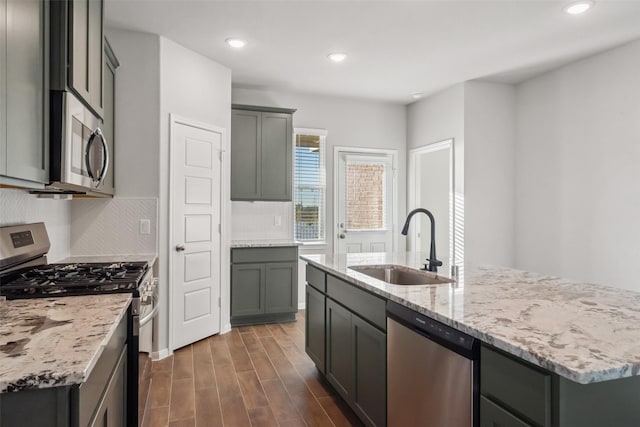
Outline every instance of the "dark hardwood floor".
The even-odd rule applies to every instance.
[[[141,367],[141,395],[146,397],[141,403],[142,427],[183,426],[361,426],[362,424],[319,373],[311,360],[304,352],[304,312],[300,310],[295,323],[233,328],[230,333],[213,336],[176,351],[173,356]]]

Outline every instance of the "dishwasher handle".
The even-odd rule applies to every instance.
[[[404,326],[429,339],[471,360],[479,360],[479,340],[445,324],[408,308],[392,301],[387,301],[386,309],[388,317],[398,322]]]

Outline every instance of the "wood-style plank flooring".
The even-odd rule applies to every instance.
[[[304,311],[297,314],[297,322],[291,323],[234,328],[227,334],[213,336],[176,351],[172,357],[151,363],[149,371],[151,379],[147,392],[140,393],[147,395],[142,420],[142,427],[215,426],[362,426],[350,408],[336,395],[335,391],[321,376],[304,350]]]

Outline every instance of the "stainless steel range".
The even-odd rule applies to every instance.
[[[127,367],[129,380],[127,386],[127,426],[138,426],[138,360],[140,327],[154,316],[157,310],[157,293],[152,273],[146,261],[124,262],[48,264],[46,256],[51,246],[44,223],[35,223],[14,226],[0,227],[0,298],[12,299],[43,298],[120,293],[131,293],[133,299],[128,311],[128,328]]]

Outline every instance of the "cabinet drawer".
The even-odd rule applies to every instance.
[[[480,427],[531,427],[530,425],[524,422],[512,414],[483,396],[480,396]]]
[[[488,397],[524,419],[532,421],[535,425],[546,426],[551,426],[551,375],[512,359],[507,356],[483,346],[481,350],[481,394]]]
[[[298,253],[297,245],[292,247],[279,247],[257,248],[240,248],[232,249],[231,263],[260,263],[286,261],[297,261]]]
[[[377,297],[346,282],[327,274],[327,295],[347,307],[352,311],[375,325],[386,332],[386,304],[384,299]]]
[[[306,266],[306,282],[318,290],[324,293],[326,292],[326,275],[323,271],[312,266],[308,264]]]

